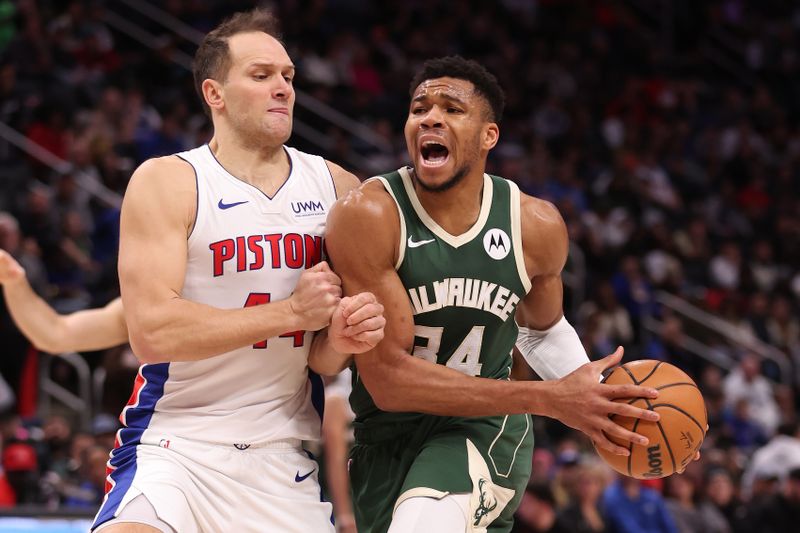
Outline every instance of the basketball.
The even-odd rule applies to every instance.
[[[619,399],[637,407],[653,410],[660,414],[660,421],[653,422],[611,414],[612,419],[623,427],[649,438],[649,444],[645,446],[622,441],[612,436],[607,436],[611,441],[630,450],[630,456],[620,456],[598,448],[598,452],[607,464],[624,475],[639,479],[653,479],[665,477],[683,469],[694,457],[702,444],[707,428],[707,416],[704,399],[695,382],[683,371],[671,364],[655,360],[639,360],[624,364],[614,369],[603,381],[614,385],[631,384],[651,387],[660,391],[657,399]]]

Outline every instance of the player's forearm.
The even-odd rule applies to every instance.
[[[34,292],[26,278],[3,284],[3,290],[7,306],[15,323],[20,330],[34,345],[38,349],[52,353],[58,353],[65,350],[62,345],[62,324],[63,318],[54,311],[51,306]]]
[[[555,392],[555,382],[511,381],[467,376],[442,365],[434,364],[407,355],[397,359],[395,363],[378,372],[360,373],[362,380],[380,409],[397,412],[417,412],[441,416],[486,416],[527,413],[551,416],[548,405]]]
[[[187,361],[206,359],[246,346],[253,345],[285,333],[303,329],[302,323],[292,310],[288,300],[283,300],[241,309],[221,309],[175,297],[154,305],[125,302],[126,317],[133,351],[142,362],[149,363]]]
[[[337,522],[341,521],[352,520],[353,511],[349,487],[349,480],[347,472],[347,461],[349,445],[346,433],[349,423],[346,413],[345,399],[336,397],[326,401],[325,415],[322,427],[325,450],[326,477],[327,477],[330,496],[334,506],[334,512]]]
[[[308,364],[309,368],[316,373],[321,375],[332,376],[336,375],[349,366],[352,360],[352,354],[343,354],[336,351],[332,346],[329,339],[327,329],[321,331],[315,336],[309,353]]]

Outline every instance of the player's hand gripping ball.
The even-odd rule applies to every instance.
[[[694,458],[701,446],[707,430],[707,416],[704,399],[695,382],[684,372],[671,364],[655,360],[639,360],[624,364],[614,369],[603,381],[610,384],[632,384],[653,387],[659,391],[659,396],[654,400],[642,398],[615,400],[625,401],[637,407],[653,410],[660,414],[660,421],[653,422],[616,415],[611,415],[612,420],[629,430],[647,437],[650,443],[645,446],[622,441],[612,436],[607,437],[617,444],[629,448],[630,456],[616,455],[602,449],[597,451],[607,464],[620,473],[638,479],[652,479],[665,477],[683,470]]]

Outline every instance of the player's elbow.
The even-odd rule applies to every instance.
[[[386,412],[402,412],[408,410],[401,400],[400,396],[391,388],[383,384],[377,387],[373,387],[374,390],[369,390],[371,396],[377,408]]]
[[[165,354],[170,353],[161,336],[155,332],[131,327],[129,330],[129,339],[132,350],[141,363],[150,364],[169,362]]]
[[[70,351],[70,348],[64,342],[59,342],[55,339],[34,339],[32,343],[36,350],[50,354],[55,355]]]

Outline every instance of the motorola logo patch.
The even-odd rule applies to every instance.
[[[483,243],[485,250],[490,257],[496,260],[500,260],[506,257],[511,252],[511,241],[508,235],[503,230],[496,228],[494,228],[489,230],[484,234]]]

